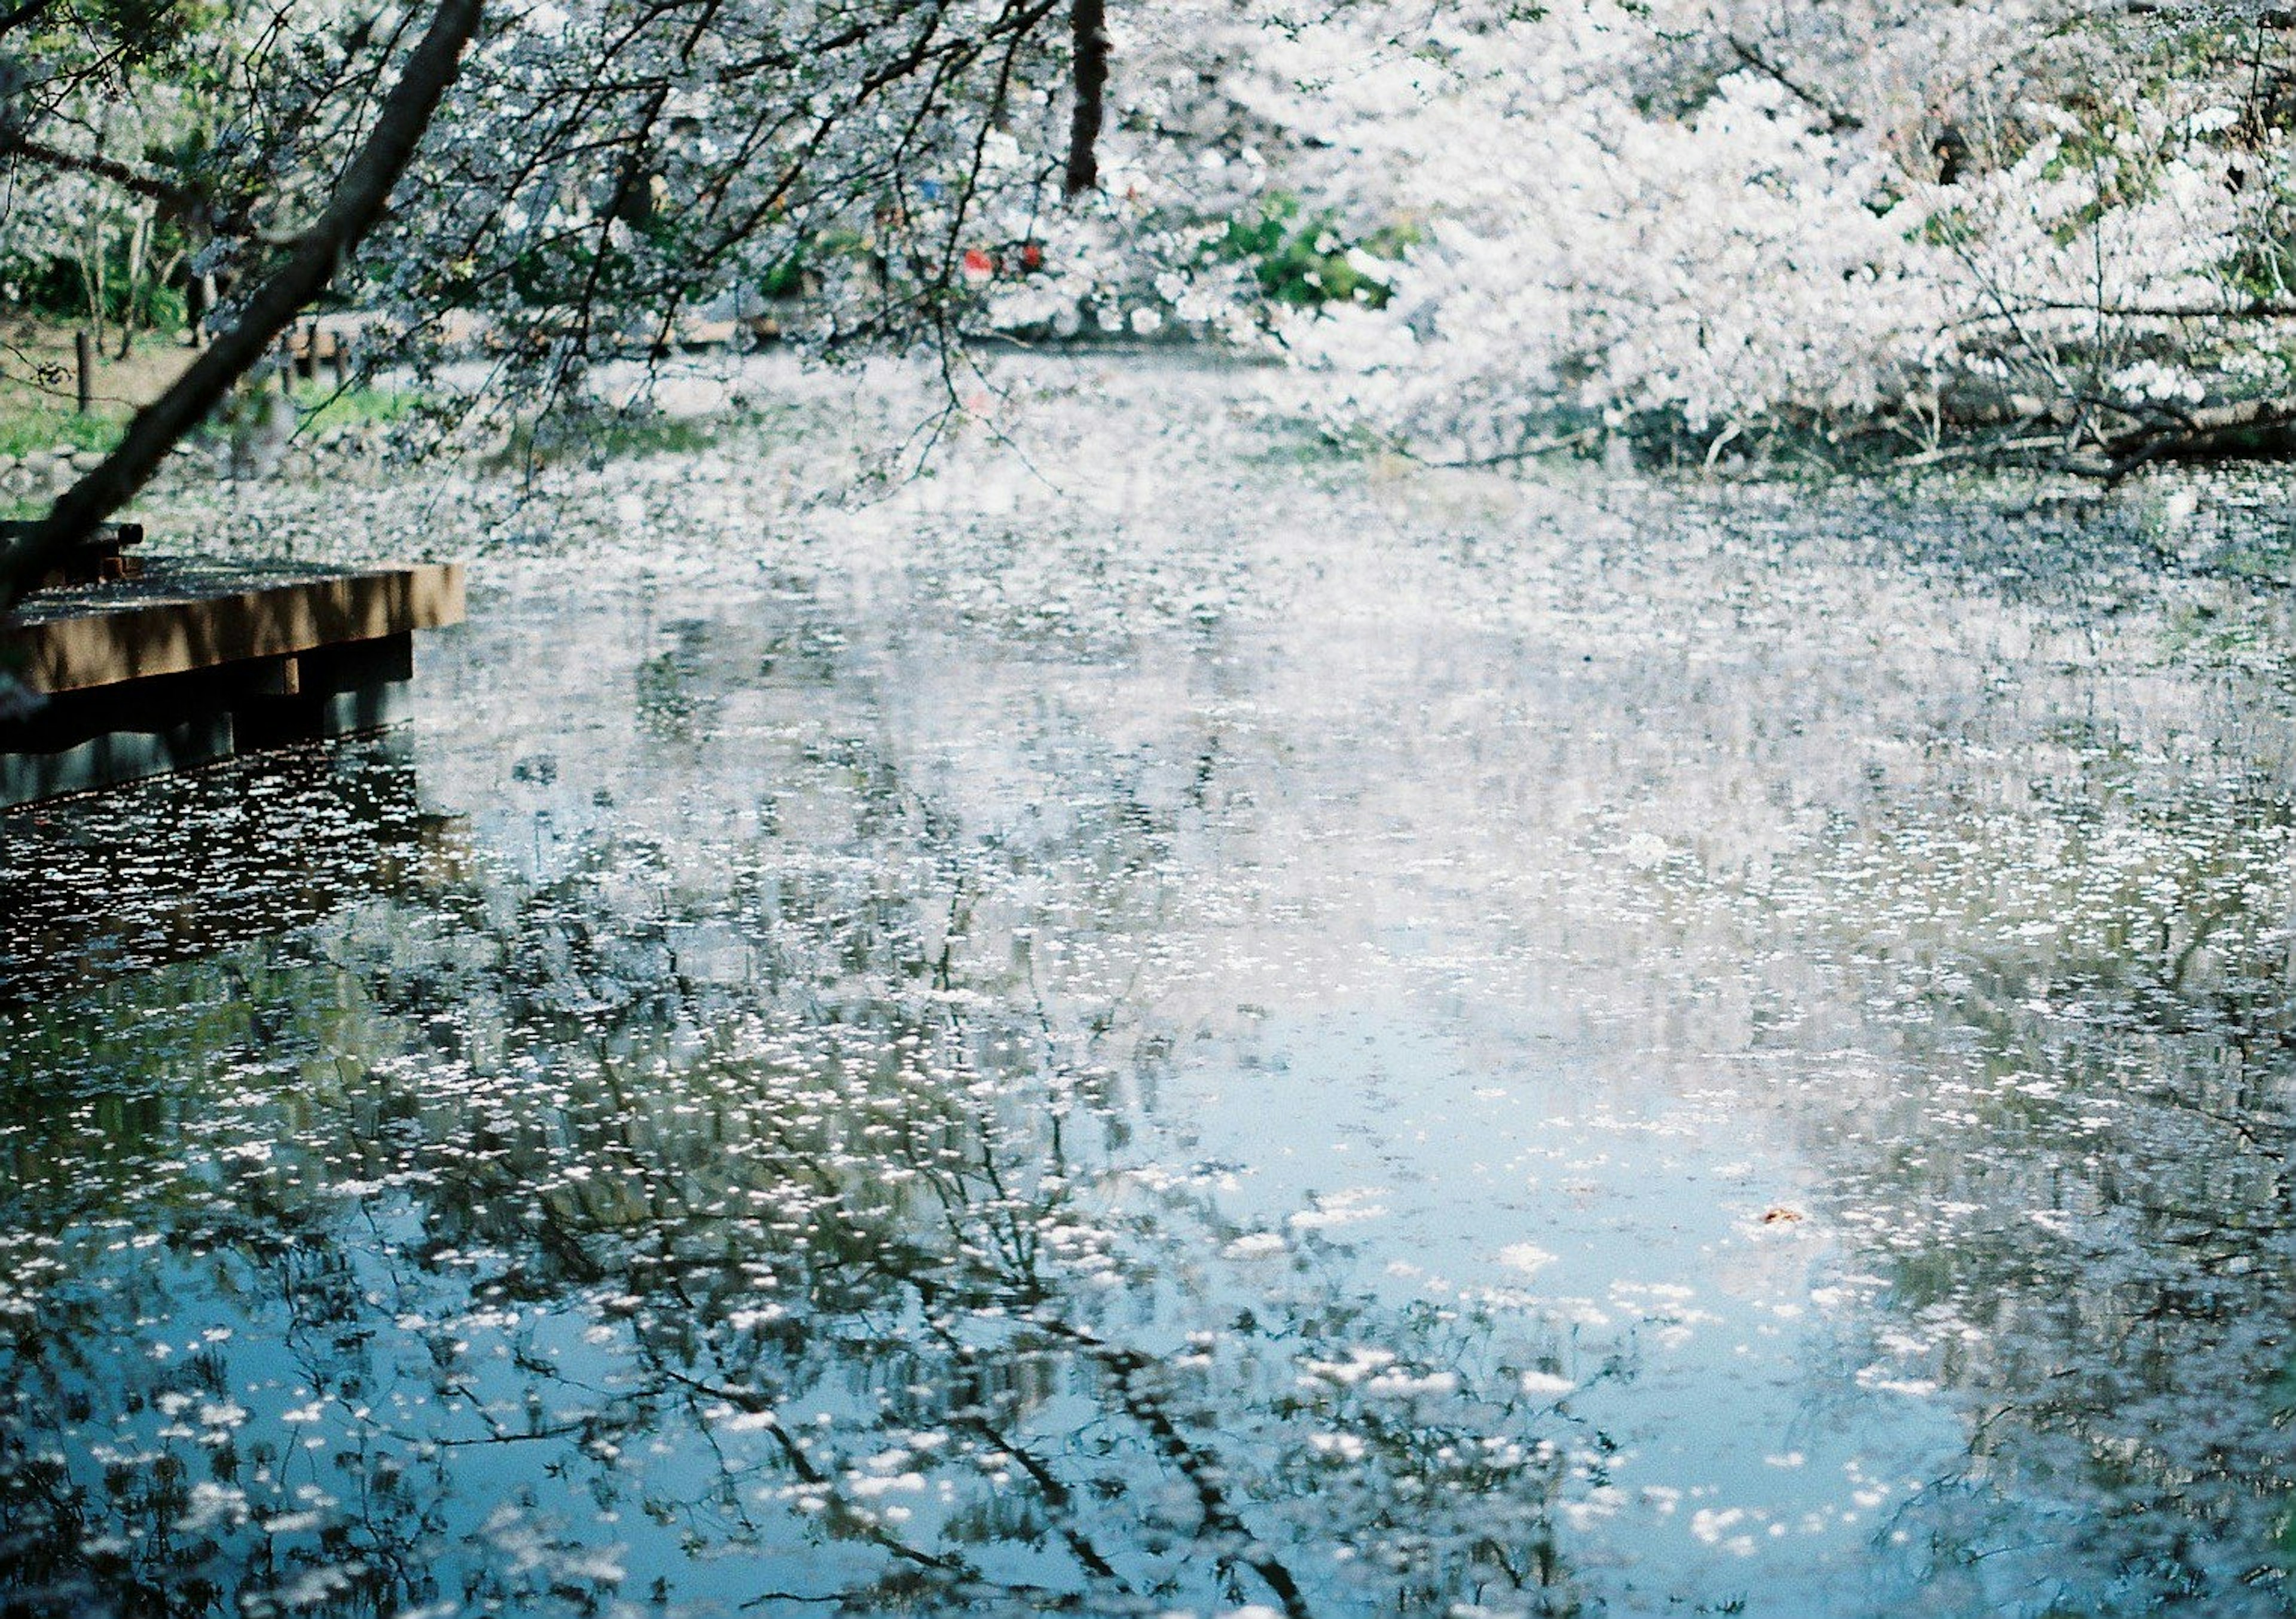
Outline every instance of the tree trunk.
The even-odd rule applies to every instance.
[[[322,218],[297,241],[280,267],[250,298],[236,323],[216,339],[168,389],[135,417],[117,449],[59,497],[33,533],[0,560],[0,613],[12,608],[66,549],[89,534],[145,484],[178,442],[209,416],[308,303],[319,295],[381,217],[396,184],[412,159],[482,15],[484,0],[441,0]]]
[[[215,278],[212,274],[196,272],[188,275],[185,287],[186,323],[192,348],[204,348],[209,337],[209,317],[217,301]]]
[[[94,343],[102,347],[105,325],[104,312],[105,292],[100,211],[91,209],[78,238],[78,260],[88,323]]]
[[[1063,180],[1063,193],[1071,199],[1096,187],[1098,181],[1096,146],[1103,127],[1104,94],[1109,70],[1109,43],[1106,29],[1105,0],[1072,0],[1071,28],[1073,98],[1070,141]]]
[[[150,209],[139,209],[129,241],[123,314],[118,358],[124,362],[130,355],[137,323],[138,304],[144,284],[152,220]]]

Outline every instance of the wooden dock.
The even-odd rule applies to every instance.
[[[293,563],[226,563],[185,557],[148,556],[135,576],[43,591],[28,599],[0,628],[22,681],[48,699],[30,718],[0,723],[0,808],[205,764],[259,748],[378,729],[402,717],[412,670],[413,633],[461,622],[464,610],[463,569],[454,563],[353,570]]]

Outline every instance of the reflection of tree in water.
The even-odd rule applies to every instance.
[[[1138,1612],[1256,1603],[1287,1613],[1569,1609],[1547,1517],[1558,1479],[1592,1448],[1554,1408],[1552,1350],[1538,1322],[1383,1301],[1319,1238],[1237,1230],[1221,1216],[1218,1166],[1156,1170],[1117,1156],[1137,1118],[1126,1092],[1159,1059],[1128,1006],[1048,1003],[1023,948],[991,974],[943,936],[992,935],[1050,912],[1152,915],[1153,864],[1128,855],[1120,805],[968,848],[922,804],[899,802],[865,759],[823,763],[867,789],[869,844],[857,851],[761,845],[709,895],[683,890],[639,836],[601,841],[558,880],[519,891],[482,871],[351,911],[305,940],[251,947],[111,990],[101,1024],[72,1007],[10,1015],[10,1189],[0,1512],[13,1606],[151,1612],[390,1611],[431,1603],[594,1610],[654,1599],[696,1607]],[[39,1069],[12,1060],[37,1033]]]
[[[1969,1465],[1918,1496],[1894,1522],[1926,1558],[1940,1605],[2112,1614],[2198,1600],[2212,1614],[2285,1612],[2296,1468],[2287,1439],[2296,1331],[2296,1205],[2292,1205],[2288,812],[2274,783],[2257,776],[2198,780],[2137,798],[2124,755],[2102,746],[2085,749],[2070,786],[2040,784],[2014,812],[1967,802],[1906,805],[1829,834],[1828,853],[1800,878],[1851,944],[1840,959],[1898,1047],[1857,1079],[1831,1124],[1843,1221],[1867,1253],[1885,1309],[1867,1380],[1936,1379],[1971,1402]]]
[[[0,1000],[35,1002],[100,974],[136,970],[271,935],[322,919],[355,896],[392,889],[454,858],[455,823],[421,810],[411,762],[387,736],[332,748],[294,748],[240,761],[225,769],[190,773],[165,784],[98,796],[63,806],[33,805],[0,814]]]

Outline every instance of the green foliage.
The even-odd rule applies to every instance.
[[[800,297],[805,291],[809,267],[807,250],[800,249],[790,252],[772,266],[760,279],[756,289],[761,298],[777,301]]]
[[[1302,308],[1352,301],[1380,308],[1391,294],[1391,288],[1358,270],[1349,255],[1357,249],[1382,258],[1396,258],[1417,240],[1417,232],[1404,226],[1385,226],[1357,242],[1349,242],[1340,235],[1339,217],[1333,209],[1307,213],[1299,196],[1279,192],[1267,197],[1257,214],[1233,218],[1211,252],[1218,260],[1249,264],[1264,295],[1272,301]]]
[[[129,245],[124,231],[107,231],[103,242],[102,313],[104,321],[114,325],[125,324],[131,316],[140,329],[172,333],[184,330],[188,314],[182,289],[153,280],[148,266],[151,258],[166,258],[176,227],[163,225],[158,229],[144,275],[131,282],[128,271]],[[88,296],[82,266],[71,257],[57,256],[21,275],[14,283],[18,301],[26,313],[75,323],[86,322],[88,313]]]
[[[503,455],[512,464],[539,465],[563,463],[601,465],[616,459],[659,454],[689,454],[709,449],[731,434],[767,425],[770,414],[737,411],[704,418],[686,417],[634,408],[562,410],[519,425],[511,435]]]
[[[85,53],[87,58],[102,63],[111,70],[183,56],[225,8],[209,0],[62,0],[30,15],[29,45],[46,53]]]

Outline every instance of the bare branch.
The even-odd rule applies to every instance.
[[[1734,34],[1725,37],[1734,55],[1744,65],[1773,80],[1823,118],[1826,133],[1832,134],[1851,133],[1864,128],[1863,121],[1841,109],[1788,75],[1753,45]]]
[[[72,153],[35,139],[17,135],[0,137],[0,158],[20,156],[50,168],[92,175],[109,180],[138,195],[158,202],[180,216],[190,215],[198,204],[197,194],[188,189],[144,173],[118,160],[98,155]]]

